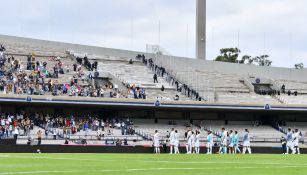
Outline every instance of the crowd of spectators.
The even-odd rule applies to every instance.
[[[87,77],[83,70],[82,64],[87,68],[91,70],[97,70],[98,62],[91,64],[86,57],[82,60],[77,59],[77,61],[73,66],[73,70],[70,70],[70,65],[64,65],[61,57],[49,57],[48,60],[38,57],[36,57],[34,53],[28,55],[24,66],[20,58],[16,59],[13,55],[9,56],[5,54],[5,47],[0,44],[0,92],[7,94],[39,95],[51,95],[56,96],[61,95],[91,97],[105,97],[120,98],[120,94],[113,87],[111,84],[101,85],[97,87],[88,84],[86,80],[94,78],[91,72]],[[62,74],[69,74],[66,76],[62,76],[62,80],[58,76]]]
[[[24,136],[25,135],[29,134],[31,130],[32,130],[34,125],[33,120],[30,120],[30,118],[22,113],[13,114],[7,113],[4,113],[0,114],[0,139],[12,137],[14,137],[16,140],[19,134],[20,136],[21,132]]]
[[[130,98],[139,99],[146,99],[146,92],[144,88],[141,88],[137,86],[134,84],[129,85],[129,84],[127,85],[128,93],[130,96]]]
[[[71,135],[78,134],[82,133],[84,138],[90,135],[93,136],[93,132],[90,131],[98,132],[96,136],[99,141],[105,137],[103,136],[113,136],[113,130],[119,130],[122,135],[134,135],[135,131],[132,120],[128,119],[123,119],[118,117],[114,117],[102,118],[97,115],[90,115],[79,117],[52,114],[36,113],[27,113],[21,112],[16,114],[6,113],[0,114],[0,139],[13,138],[17,139],[20,135],[24,136],[28,136],[30,141],[35,137],[34,134],[41,138],[43,134],[45,137],[52,136],[54,140],[59,139],[69,139]],[[37,133],[30,132],[36,127],[38,129]]]
[[[290,89],[286,90],[286,86],[284,84],[279,88],[281,89],[271,89],[265,90],[263,89],[255,90],[256,93],[260,95],[269,95],[271,96],[276,95],[287,94],[289,96],[293,95],[296,96],[298,95],[298,91],[295,90],[291,91]]]

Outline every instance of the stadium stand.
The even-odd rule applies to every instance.
[[[220,129],[224,126],[227,130],[236,129],[241,135],[245,128],[250,129],[251,139],[254,144],[262,144],[267,143],[275,145],[279,145],[280,138],[285,135],[284,129],[288,127],[298,128],[304,136],[307,131],[304,123],[287,122],[285,126],[275,128],[272,124],[258,124],[251,118],[242,118],[238,121],[228,120],[222,117],[218,117],[213,120],[205,118],[201,121],[199,117],[191,123],[192,117],[185,111],[179,116],[167,118],[148,114],[154,113],[156,109],[153,102],[158,99],[171,105],[177,104],[214,105],[245,105],[256,106],[262,110],[264,105],[287,107],[293,105],[305,106],[307,102],[306,98],[307,86],[305,79],[295,75],[290,77],[279,74],[279,69],[271,68],[273,75],[253,67],[242,68],[242,72],[233,65],[224,66],[224,63],[206,62],[198,60],[159,55],[116,50],[86,46],[37,40],[17,39],[0,36],[0,41],[3,45],[0,57],[0,92],[4,99],[9,97],[22,98],[33,95],[46,99],[52,98],[64,101],[68,99],[72,99],[78,102],[83,100],[100,101],[107,98],[112,98],[112,102],[119,100],[130,102],[134,99],[152,104],[152,108],[148,109],[142,117],[133,117],[128,122],[126,117],[112,118],[91,115],[87,116],[75,116],[67,115],[63,117],[53,114],[24,114],[23,118],[19,112],[15,115],[2,110],[0,136],[2,138],[13,137],[15,132],[19,134],[17,144],[37,144],[38,130],[42,131],[43,144],[62,144],[67,140],[72,144],[81,144],[85,141],[89,144],[102,144],[113,143],[135,145],[143,144],[151,145],[155,129],[160,131],[161,136],[165,141],[169,134],[170,128],[178,129],[181,144],[185,143],[185,134],[188,129],[201,130],[201,140],[205,142],[208,131],[213,131],[215,140],[218,140]],[[256,86],[251,77],[259,77],[266,80],[268,89],[264,89],[265,93],[254,92]],[[250,74],[246,69],[255,70]],[[222,110],[215,113],[226,113]],[[99,126],[97,131],[96,124],[97,121]],[[13,130],[18,127],[18,131]]]

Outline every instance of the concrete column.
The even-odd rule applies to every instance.
[[[196,0],[196,26],[196,58],[206,60],[206,0]]]

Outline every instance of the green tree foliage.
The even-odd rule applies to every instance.
[[[215,61],[227,62],[231,63],[248,64],[255,64],[261,66],[271,66],[272,62],[272,61],[268,59],[270,57],[267,55],[262,55],[254,57],[247,55],[242,56],[241,60],[240,58],[239,60],[239,54],[241,53],[240,49],[236,48],[223,48],[221,49],[220,50],[220,55],[216,57]]]
[[[237,48],[223,48],[221,49],[220,50],[220,54],[215,60],[215,61],[228,62],[233,63],[237,62],[239,54],[241,51]]]
[[[260,55],[262,56],[258,56],[253,58],[254,59],[254,63],[255,62],[260,66],[271,66],[272,62],[272,61],[267,58],[270,56],[266,55]]]
[[[294,65],[295,69],[303,69],[304,68],[304,64],[303,63],[299,63]]]

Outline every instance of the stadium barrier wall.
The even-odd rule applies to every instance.
[[[38,149],[43,153],[153,153],[153,147],[149,146],[112,146],[98,145],[100,146],[94,145],[44,145],[36,146],[38,145],[33,146],[25,145],[0,145],[0,153],[36,153]],[[281,154],[282,152],[281,147],[252,147],[252,152],[258,154]],[[161,146],[161,153],[169,153],[169,149],[167,147],[165,150]],[[207,152],[205,147],[201,147],[200,151],[203,155]],[[301,154],[306,154],[307,150],[306,148],[300,148]],[[180,152],[185,154],[185,147],[180,147]],[[214,147],[214,152],[218,152],[218,147]]]

